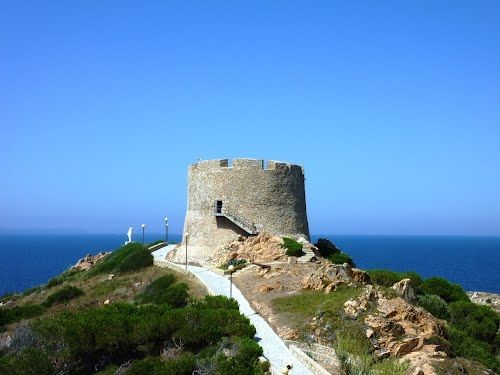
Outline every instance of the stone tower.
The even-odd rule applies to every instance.
[[[276,235],[310,238],[306,210],[303,167],[297,165],[269,160],[266,166],[263,160],[249,159],[234,159],[231,166],[228,159],[202,161],[188,167],[188,193],[187,210],[184,227],[183,245],[185,245],[185,234],[189,232],[188,241],[188,255],[197,258],[210,257],[215,249],[236,239],[240,236],[251,236],[263,231]]]

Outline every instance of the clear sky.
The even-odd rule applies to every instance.
[[[7,230],[27,229],[88,232],[121,232],[145,222],[151,231],[161,232],[163,217],[169,216],[172,232],[180,233],[186,204],[186,170],[196,158],[251,157],[291,161],[305,166],[308,213],[311,233],[356,234],[451,234],[500,235],[500,2],[496,0],[472,1],[210,1],[119,1],[3,1],[0,11],[0,229]]]

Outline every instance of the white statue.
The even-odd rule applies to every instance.
[[[127,233],[128,239],[129,240],[125,242],[125,245],[130,243],[132,242],[132,238],[133,228],[131,227],[130,226]]]

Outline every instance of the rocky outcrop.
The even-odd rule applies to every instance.
[[[491,293],[487,292],[480,292],[474,291],[476,292],[466,292],[472,302],[477,303],[475,304],[485,305],[490,307],[498,313],[500,313],[500,294]]]
[[[244,238],[242,237],[226,246],[217,250],[214,254],[213,258],[211,262],[218,266],[225,264],[231,260],[236,259],[244,259],[248,262],[269,262],[286,259],[286,250],[281,246],[283,243],[283,239],[277,236],[273,236],[265,232],[263,232],[254,237]]]
[[[372,285],[367,285],[363,293],[359,297],[354,300],[350,300],[345,302],[344,306],[344,310],[347,316],[351,318],[357,318],[362,312],[366,311],[371,304],[377,301],[380,296]]]
[[[303,288],[320,291],[324,291],[325,293],[329,293],[339,285],[346,284],[350,285],[353,284],[365,284],[370,283],[370,279],[368,275],[365,271],[355,268],[351,268],[351,266],[346,263],[342,265],[333,264],[329,263],[325,263],[314,272],[303,279]]]
[[[412,303],[416,298],[416,294],[411,284],[411,279],[407,278],[401,280],[393,285],[391,288],[395,290],[398,296],[402,298],[407,302]]]
[[[85,271],[89,270],[90,268],[98,262],[105,258],[108,254],[111,254],[108,252],[102,252],[95,255],[88,254],[83,258],[78,261],[75,265],[71,267],[71,269]]]
[[[437,319],[421,308],[413,306],[401,298],[389,299],[382,298],[378,300],[376,313],[367,316],[364,321],[367,326],[373,331],[373,340],[374,346],[386,349],[390,351],[391,355],[398,356],[403,356],[411,352],[420,351],[436,352],[438,349],[436,345],[427,345],[427,340],[433,336],[443,335],[443,322]]]

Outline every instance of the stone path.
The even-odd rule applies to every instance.
[[[240,312],[244,315],[248,317],[256,329],[256,340],[263,349],[264,355],[269,361],[275,373],[279,373],[288,364],[293,364],[293,369],[288,373],[291,375],[312,375],[312,372],[305,367],[290,351],[283,341],[272,329],[263,318],[256,313],[242,294],[233,283],[232,293],[232,297],[236,299],[239,304]],[[206,287],[211,294],[217,295],[221,295],[229,297],[230,284],[228,278],[201,267],[188,265],[188,271],[198,278]],[[165,261],[165,255],[177,245],[169,245],[152,253],[155,259],[157,264]],[[184,265],[169,262],[171,266],[174,265],[182,270],[186,269]]]

